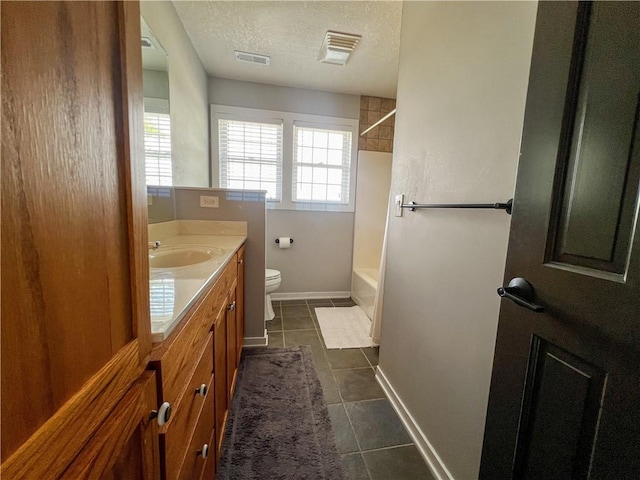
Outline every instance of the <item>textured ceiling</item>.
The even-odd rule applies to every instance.
[[[398,1],[206,1],[174,1],[175,8],[208,74],[216,77],[334,92],[395,98],[396,90],[402,2]],[[361,35],[362,39],[345,67],[318,62],[318,53],[327,30]],[[234,50],[271,56],[271,66],[263,66],[235,61]]]

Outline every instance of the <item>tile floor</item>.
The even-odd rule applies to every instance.
[[[337,447],[342,457],[347,480],[434,480],[432,475],[374,377],[378,359],[378,347],[335,350],[326,350],[315,313],[314,307],[335,307],[355,305],[351,299],[273,301],[276,317],[267,323],[270,347],[311,345],[317,370],[324,392],[336,439]]]

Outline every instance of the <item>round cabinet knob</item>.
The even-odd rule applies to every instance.
[[[204,398],[206,396],[207,392],[207,385],[205,384],[201,384],[199,388],[196,389],[196,393],[202,397]]]
[[[228,305],[228,310],[231,311],[235,311],[236,307],[236,301],[232,302],[232,303]]]
[[[244,260],[242,259],[241,258],[238,262],[239,265],[243,265]]]
[[[152,411],[151,418],[156,418],[159,426],[161,427],[169,421],[171,413],[171,406],[169,402],[164,402],[156,412],[156,410]]]
[[[206,444],[204,444],[201,450],[198,451],[198,454],[201,458],[206,459],[208,456],[209,450],[209,446]]]

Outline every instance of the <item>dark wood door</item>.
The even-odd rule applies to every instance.
[[[639,99],[640,91],[640,2],[539,2],[523,135],[504,283],[521,276],[534,287],[533,302],[545,308],[537,313],[504,297],[501,306],[480,474],[482,479],[640,479],[640,233],[638,229],[638,196],[640,161]]]

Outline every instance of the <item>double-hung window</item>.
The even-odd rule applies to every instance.
[[[300,122],[294,122],[293,149],[293,179],[292,202],[314,202],[344,204],[349,204],[352,132],[348,131],[320,128]]]
[[[266,198],[270,201],[280,201],[282,197],[282,157],[283,127],[282,122],[273,121],[273,123],[219,118],[218,123],[218,139],[220,175],[220,186],[224,188],[258,190],[267,190]]]
[[[212,185],[224,188],[250,190],[266,190],[267,207],[271,209],[347,212],[354,211],[355,174],[357,161],[355,136],[358,129],[358,118],[353,119],[305,114],[294,112],[272,111],[220,105],[211,105],[212,129]]]

